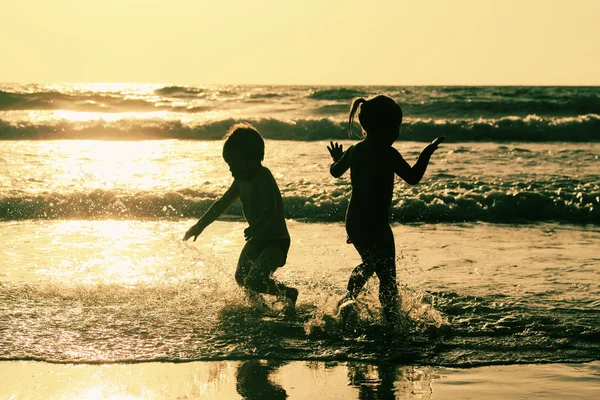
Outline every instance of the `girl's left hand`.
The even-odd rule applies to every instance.
[[[430,145],[431,146],[433,150],[437,150],[439,145],[445,141],[445,136],[441,136],[432,141]]]

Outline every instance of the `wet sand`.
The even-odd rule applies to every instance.
[[[86,364],[55,364],[31,361],[0,361],[0,399],[238,399],[242,398],[289,399],[487,399],[569,399],[594,398],[600,390],[600,362],[577,364],[537,364],[480,367],[467,369],[419,366],[376,366],[364,363],[248,360],[250,361],[220,361],[177,363],[145,363],[92,365]]]

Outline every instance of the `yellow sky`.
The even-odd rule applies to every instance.
[[[3,2],[0,6],[0,82],[60,82],[87,81],[184,83],[195,84],[226,83],[263,84],[450,84],[600,85],[600,0],[301,0],[20,0]]]

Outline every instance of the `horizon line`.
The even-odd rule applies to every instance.
[[[308,87],[314,87],[318,86],[325,87],[424,87],[600,87],[600,83],[594,84],[583,83],[579,84],[534,84],[536,83],[504,84],[485,83],[477,84],[447,83],[391,83],[387,84],[379,83],[374,84],[364,83],[354,83],[350,84],[330,83],[250,83],[192,83],[149,81],[112,81],[92,80],[88,81],[78,80],[72,81],[0,81],[0,84],[30,85],[35,84],[123,84],[150,85],[181,86],[285,86]]]

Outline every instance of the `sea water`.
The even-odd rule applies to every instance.
[[[348,360],[459,366],[537,362],[581,362],[599,359],[600,293],[600,210],[600,90],[596,88],[458,87],[350,87],[107,85],[5,85],[0,86],[0,231],[0,359],[92,363],[134,361],[242,360],[252,358],[316,360]],[[359,299],[362,309],[361,322],[352,333],[326,324],[353,268],[360,260],[351,245],[345,244],[344,215],[351,191],[348,176],[336,180],[328,174],[330,160],[326,146],[333,139],[347,147],[357,139],[348,137],[346,117],[351,99],[381,92],[391,95],[403,106],[405,117],[400,140],[394,145],[411,165],[427,141],[446,134],[447,142],[435,153],[422,183],[412,187],[397,179],[390,218],[396,240],[398,277],[405,319],[402,326],[390,330],[382,324],[377,297],[377,280],[372,278]],[[251,121],[266,138],[265,165],[272,170],[282,193],[292,241],[288,263],[274,276],[300,290],[297,315],[283,317],[272,298],[265,308],[247,302],[233,277],[245,226],[239,205],[234,205],[194,243],[180,241],[184,233],[230,185],[232,179],[221,157],[223,134],[236,121]]]

